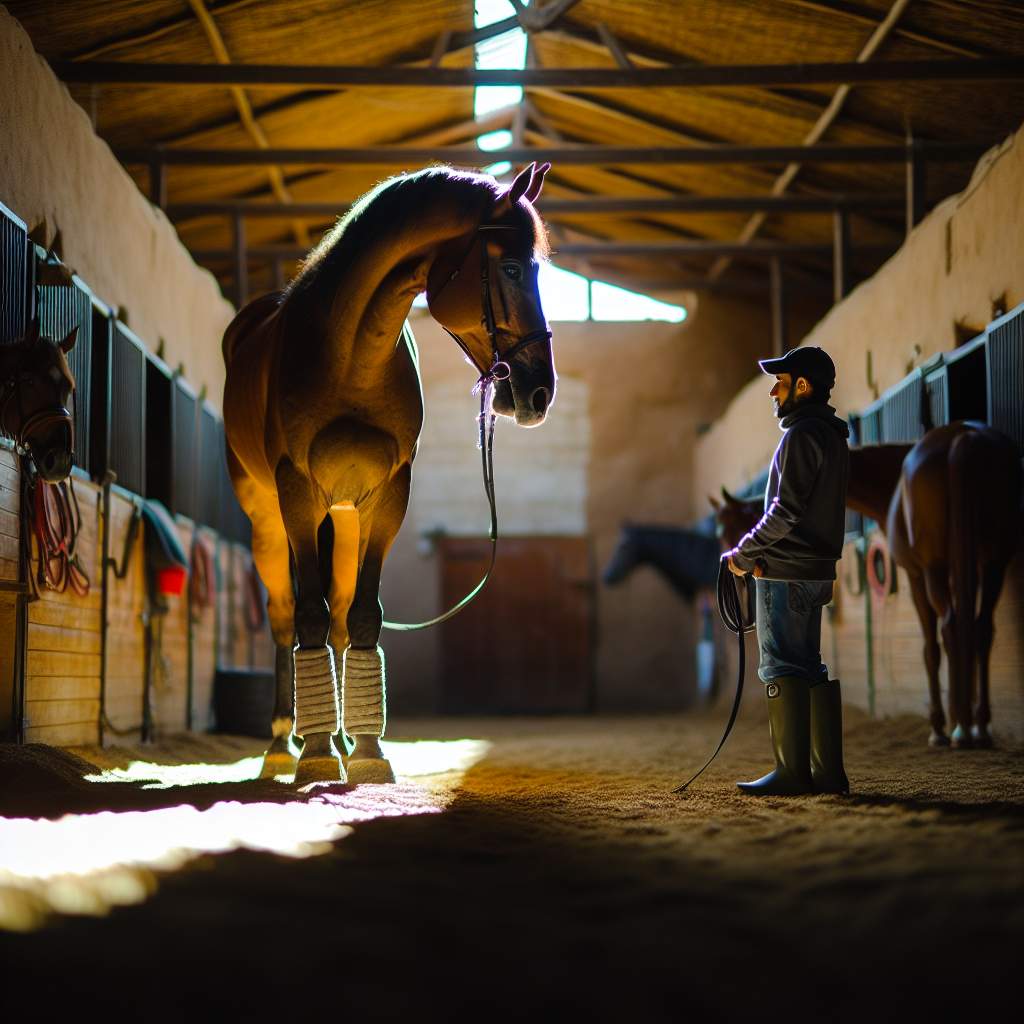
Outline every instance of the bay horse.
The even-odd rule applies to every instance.
[[[993,618],[1008,564],[1016,551],[1020,530],[1021,463],[1012,440],[983,422],[959,421],[929,430],[916,444],[885,444],[851,449],[847,506],[875,520],[886,536],[894,562],[905,569],[924,638],[924,657],[929,687],[930,746],[949,746],[939,680],[941,649],[935,630],[939,626],[949,668],[949,702],[953,747],[990,747],[989,661],[994,634]],[[723,488],[723,502],[712,499],[724,551],[733,548],[762,515],[762,503],[734,498]]]
[[[556,378],[548,328],[538,290],[538,267],[548,254],[547,233],[534,208],[548,165],[530,165],[505,189],[492,176],[438,166],[386,180],[360,199],[310,254],[285,292],[261,296],[242,309],[224,334],[224,417],[229,472],[240,504],[252,522],[253,559],[268,592],[268,615],[276,647],[276,694],[272,744],[264,759],[264,778],[295,769],[297,781],[394,781],[379,743],[385,727],[384,659],[378,643],[383,617],[378,595],[382,566],[406,512],[423,411],[417,349],[406,318],[416,296],[425,291],[431,316],[457,341],[479,375],[478,387],[493,386],[492,410],[527,428],[542,423],[555,396]],[[297,766],[288,743],[292,730],[306,739]],[[341,672],[334,667],[333,651],[342,652]]]
[[[713,537],[695,530],[666,526],[653,526],[624,523],[621,529],[619,541],[603,573],[603,582],[608,585],[616,585],[622,582],[638,567],[648,565],[655,569],[684,600],[692,601],[700,588],[714,588],[717,578],[719,560],[717,540]]]

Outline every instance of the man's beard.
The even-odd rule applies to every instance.
[[[783,419],[796,409],[799,401],[791,391],[784,403],[779,403],[777,399],[774,400],[775,410],[775,414],[778,419]]]

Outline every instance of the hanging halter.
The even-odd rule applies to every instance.
[[[491,364],[489,368],[482,367],[461,337],[442,325],[480,374],[472,393],[480,395],[480,411],[478,417],[478,447],[481,452],[483,481],[490,512],[489,536],[491,548],[488,568],[476,586],[449,610],[438,616],[420,623],[398,623],[385,620],[381,627],[394,631],[413,631],[427,628],[447,621],[468,605],[486,586],[495,565],[498,533],[493,464],[493,441],[495,418],[491,402],[495,384],[511,376],[510,361],[531,344],[543,341],[550,345],[552,334],[547,328],[537,329],[526,334],[502,354],[498,347],[498,332],[493,303],[487,243],[481,234],[488,231],[515,230],[513,225],[481,224],[474,233],[472,242],[462,258],[435,294],[435,298],[458,277],[474,246],[479,244],[481,253],[480,270],[482,322],[487,332],[491,347]]]

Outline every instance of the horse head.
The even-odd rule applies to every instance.
[[[457,339],[483,377],[495,381],[492,407],[496,413],[514,418],[519,426],[537,426],[543,421],[555,395],[556,382],[550,334],[541,303],[538,281],[539,265],[548,255],[547,233],[533,205],[539,195],[549,164],[528,165],[505,190],[498,192],[486,218],[469,233],[443,246],[428,273],[427,296],[430,314]]]
[[[640,546],[637,541],[635,527],[627,522],[622,525],[619,540],[611,557],[602,574],[602,580],[604,584],[614,586],[624,581],[633,571],[641,561],[641,553]]]
[[[743,500],[735,497],[723,487],[721,487],[722,501],[709,495],[709,500],[715,512],[716,531],[722,551],[728,551],[735,547],[746,533],[757,523],[763,511],[762,502],[755,500]]]
[[[0,430],[30,455],[42,479],[49,483],[57,483],[69,476],[74,458],[74,440],[73,419],[69,409],[75,382],[65,357],[75,344],[78,328],[74,327],[61,342],[41,336],[39,322],[34,321],[27,334],[16,343],[0,347]]]

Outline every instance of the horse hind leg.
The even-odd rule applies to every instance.
[[[298,643],[295,653],[295,731],[306,740],[296,769],[295,780],[298,784],[323,781],[345,781],[345,771],[332,737],[340,726],[337,678],[333,654],[327,643],[330,624],[330,617],[321,582],[317,553],[317,532],[322,516],[311,482],[286,459],[277,467],[276,478],[281,515],[294,560],[297,595],[295,606],[295,633]]]
[[[975,642],[977,661],[977,679],[978,689],[972,731],[972,738],[976,747],[991,748],[993,743],[989,728],[991,717],[989,697],[989,677],[990,657],[994,636],[994,611],[1003,585],[1006,567],[1004,563],[988,563],[982,572],[980,609],[976,623]]]
[[[966,716],[964,710],[960,633],[949,585],[949,570],[947,565],[939,564],[927,567],[924,575],[929,603],[934,610],[939,623],[947,661],[949,680],[949,706],[952,729],[951,741],[953,748],[962,748],[971,746],[969,727],[969,707]]]
[[[930,700],[929,715],[932,730],[929,739],[929,746],[949,746],[949,740],[946,734],[946,720],[941,697],[939,673],[941,658],[941,650],[936,633],[937,621],[935,612],[929,600],[924,577],[917,572],[908,572],[912,596],[924,639],[923,655],[927,674]]]

